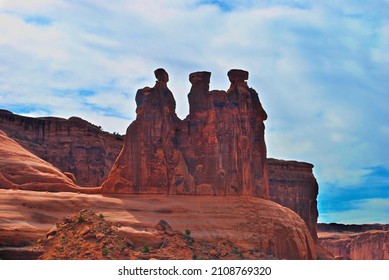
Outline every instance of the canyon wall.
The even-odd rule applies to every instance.
[[[0,130],[2,130],[11,138],[15,140],[26,149],[46,161],[51,163],[63,172],[67,172],[73,174],[76,179],[76,184],[86,187],[96,187],[106,180],[108,173],[121,149],[123,141],[120,135],[113,135],[103,131],[98,127],[86,121],[76,117],[68,119],[54,118],[56,117],[35,118],[20,116],[4,110],[0,110]]]
[[[367,260],[389,260],[389,224],[346,225],[340,224],[319,224],[318,227],[319,243],[333,255],[338,259]]]
[[[301,216],[306,223],[311,233],[312,236],[316,241],[317,237],[317,232],[316,227],[318,216],[317,203],[318,185],[313,173],[313,165],[308,163],[293,161],[288,161],[268,158],[268,162],[270,193],[270,199],[282,205],[291,209]]]
[[[80,189],[71,179],[49,163],[34,155],[22,147],[15,141],[9,138],[4,132],[0,130],[0,187],[6,189],[19,189],[28,190],[51,191],[76,191]]]

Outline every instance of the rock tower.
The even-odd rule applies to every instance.
[[[167,72],[162,68],[155,70],[156,83],[153,88],[145,87],[136,93],[137,113],[136,120],[128,127],[123,148],[102,188],[102,192],[115,193],[152,193],[206,195],[242,195],[269,198],[269,189],[264,132],[264,121],[268,118],[259,100],[258,93],[247,85],[249,73],[243,70],[234,69],[229,71],[228,75],[231,85],[227,91],[209,90],[211,72],[193,72],[188,76],[192,86],[188,96],[190,108],[190,113],[184,120],[180,120],[175,113],[175,101],[173,95],[166,85],[169,80]]]

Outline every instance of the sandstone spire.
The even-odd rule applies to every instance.
[[[107,192],[126,193],[169,193],[169,187],[171,183],[177,163],[177,154],[175,144],[175,133],[179,120],[175,113],[175,108],[176,104],[173,95],[166,85],[169,79],[168,74],[164,69],[161,68],[154,71],[157,81],[153,88],[146,87],[137,91],[136,97],[137,109],[137,118],[127,129],[126,136],[123,148],[115,163],[107,180],[103,185],[103,191]]]
[[[248,72],[243,70],[232,70],[227,73],[232,85],[228,91],[209,91],[211,73],[206,71],[195,72],[188,75],[192,86],[188,95],[190,113],[183,122],[175,115],[175,100],[167,85],[169,78],[167,72],[161,68],[154,71],[157,81],[153,88],[145,87],[136,93],[137,118],[128,128],[123,150],[115,163],[107,181],[103,185],[103,191],[110,192],[183,194],[208,195],[243,195],[269,198],[269,192],[263,122],[267,117],[256,92],[247,86]]]

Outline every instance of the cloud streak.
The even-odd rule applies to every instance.
[[[313,162],[320,187],[319,201],[329,203],[333,188],[359,190],[366,182],[364,177],[372,166],[389,167],[389,161],[385,152],[389,137],[387,121],[389,117],[389,51],[389,2],[384,0],[371,2],[351,1],[345,3],[337,1],[238,1],[173,1],[81,1],[41,0],[32,2],[17,0],[1,0],[0,5],[0,104],[5,109],[33,116],[52,115],[62,117],[79,116],[108,130],[123,133],[135,115],[134,97],[137,89],[154,85],[153,69],[164,67],[170,74],[169,86],[176,98],[178,115],[183,118],[188,112],[187,96],[190,86],[188,75],[193,71],[206,70],[212,72],[211,89],[228,89],[229,83],[226,74],[230,68],[241,68],[250,71],[249,85],[259,92],[261,101],[269,116],[266,126],[266,137],[269,156]]]

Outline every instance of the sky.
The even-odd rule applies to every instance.
[[[269,157],[314,163],[314,173],[319,184],[318,208],[320,213],[319,222],[358,223],[389,223],[389,5],[389,0],[362,1],[268,0],[259,1],[249,0],[224,1],[210,0],[133,0],[129,1],[113,0],[0,0],[0,108],[19,114],[36,117],[49,116],[65,117],[78,116],[100,126],[107,131],[124,134],[127,127],[135,118],[135,96],[137,89],[155,85],[154,70],[162,66],[169,73],[170,79],[168,85],[176,99],[178,116],[183,119],[188,113],[189,74],[196,71],[211,71],[211,89],[229,89],[228,70],[235,68],[247,70],[250,74],[248,85],[258,92],[262,104],[268,115],[265,134]]]

